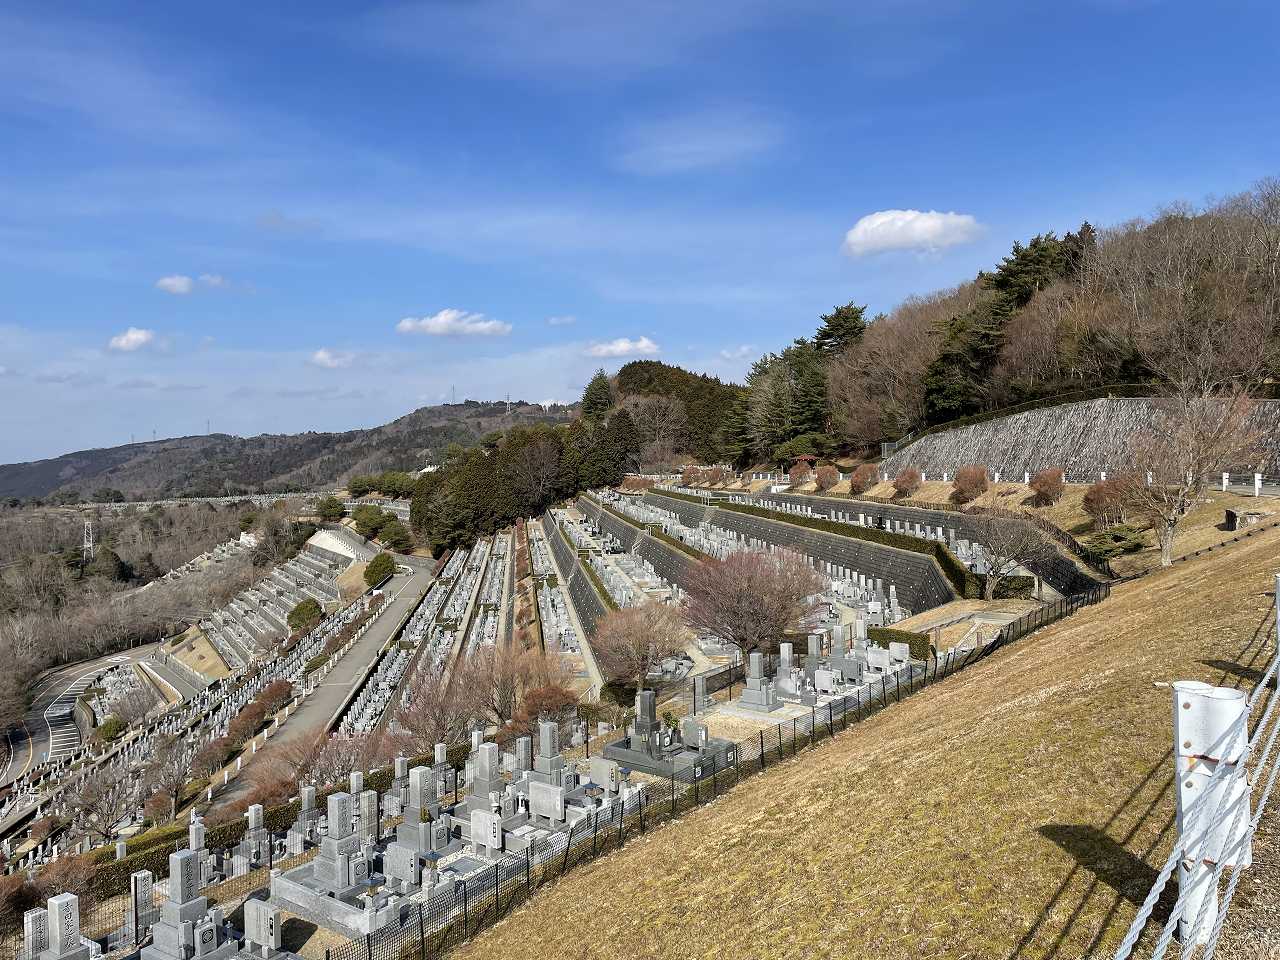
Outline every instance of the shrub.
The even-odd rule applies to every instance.
[[[227,737],[232,743],[238,746],[244,744],[254,736],[265,720],[266,712],[264,706],[256,700],[244,706],[228,726]]]
[[[957,471],[953,486],[952,500],[960,504],[968,504],[986,492],[989,486],[989,479],[986,467],[978,464],[973,464],[962,467]]]
[[[688,486],[698,481],[700,471],[695,467],[691,465],[684,468],[681,475],[681,481],[682,485]]]
[[[408,530],[399,519],[392,519],[381,527],[378,536],[385,546],[391,549],[399,551],[407,551],[413,549],[413,540]]]
[[[293,687],[288,681],[281,679],[268,684],[258,695],[256,699],[263,707],[266,715],[272,715],[284,707],[293,698]]]
[[[810,477],[810,471],[808,465],[804,463],[796,463],[789,471],[788,476],[792,487],[797,487],[807,483]]]
[[[323,619],[323,611],[318,601],[311,597],[307,597],[296,605],[287,616],[287,624],[292,631],[299,632],[309,631]]]
[[[339,520],[345,516],[346,510],[342,502],[335,497],[331,496],[323,497],[317,504],[316,514],[324,520],[333,521]]]
[[[323,667],[328,661],[331,655],[327,653],[321,653],[308,661],[304,668],[304,675],[309,674]]]
[[[367,585],[371,588],[376,587],[395,574],[395,563],[391,555],[385,552],[381,552],[368,563],[364,572],[364,578]]]
[[[922,479],[920,471],[913,467],[907,467],[900,472],[893,481],[893,485],[898,494],[905,497],[909,497],[919,489]]]
[[[815,476],[817,491],[826,491],[832,488],[839,480],[840,473],[834,466],[828,465],[823,465],[817,469]]]
[[[393,514],[385,513],[375,505],[364,504],[355,508],[351,515],[358,531],[363,536],[370,538],[376,537],[383,527],[396,518]]]
[[[192,770],[198,777],[206,778],[211,776],[228,762],[234,751],[234,746],[228,737],[219,737],[209,742],[197,752],[192,763]]]
[[[28,880],[25,872],[18,871],[10,875],[0,877],[0,933],[17,933],[21,931],[23,915],[26,911],[39,905],[40,890]]]
[[[358,475],[350,478],[347,483],[347,489],[351,496],[357,498],[364,496],[374,491],[376,487],[376,481],[374,477],[365,475]]]
[[[125,721],[113,713],[105,718],[103,722],[94,732],[94,739],[102,743],[107,743],[117,739],[127,728]]]
[[[879,473],[875,465],[869,463],[865,463],[858,466],[852,474],[850,482],[850,494],[861,494],[867,492],[879,482]]]
[[[1147,538],[1141,531],[1127,524],[1118,524],[1088,537],[1083,541],[1085,546],[1108,559],[1122,554],[1136,552],[1148,546]]]
[[[867,631],[867,641],[887,650],[891,642],[901,642],[909,644],[911,658],[915,660],[926,660],[933,655],[934,650],[928,634],[919,632],[883,627],[869,627]]]
[[[1123,481],[1114,478],[1092,484],[1086,492],[1082,504],[1084,510],[1093,519],[1096,530],[1125,523],[1127,519],[1125,508],[1125,493]]]
[[[1063,473],[1061,469],[1053,468],[1048,468],[1039,471],[1030,479],[1029,487],[1035,495],[1033,503],[1037,506],[1047,506],[1056,503],[1061,497],[1064,491]]]

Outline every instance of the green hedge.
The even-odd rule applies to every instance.
[[[877,646],[887,649],[892,642],[899,642],[909,644],[911,658],[915,660],[928,660],[935,652],[928,634],[924,633],[885,627],[872,627],[868,628],[867,633],[868,641]]]
[[[675,548],[680,550],[694,559],[700,561],[708,558],[708,556],[695,548],[667,534],[659,529],[648,529],[649,535]]]
[[[1035,578],[1030,576],[1007,576],[1000,581],[996,588],[993,599],[1030,599],[1034,593],[1035,583]],[[978,576],[980,597],[985,589],[986,575]]]
[[[599,507],[630,526],[639,529],[675,548],[680,550],[694,559],[699,561],[707,559],[707,555],[687,544],[650,525],[642,527],[634,520],[604,504],[589,498]]]
[[[967,569],[945,544],[899,533],[842,523],[825,518],[779,512],[745,504],[721,503],[718,508],[807,527],[824,532],[933,557],[959,596],[969,600],[981,598],[980,584],[977,576]]]
[[[603,603],[610,610],[617,610],[618,606],[594,570],[589,563],[583,562],[579,557],[576,561],[586,574]]]

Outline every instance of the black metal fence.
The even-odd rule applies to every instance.
[[[329,960],[429,960],[470,939],[528,900],[536,890],[657,826],[716,797],[777,762],[832,737],[916,691],[953,674],[1019,638],[1109,596],[1109,583],[1058,601],[1006,624],[989,643],[963,650],[947,652],[865,686],[856,693],[810,709],[809,714],[782,722],[662,781],[651,782],[625,805],[616,804],[607,812],[593,814],[575,824],[568,833],[555,834],[434,895],[408,912],[403,921],[326,952]],[[708,694],[742,680],[742,666],[734,665],[707,675]]]
[[[570,831],[538,840],[529,850],[505,858],[406,911],[401,922],[326,952],[330,960],[430,960],[472,937],[526,901],[539,888],[662,823],[715,798],[774,763],[831,737],[920,689],[953,674],[1034,631],[1108,597],[1111,584],[1106,584],[1039,608],[1005,625],[991,641],[971,648],[946,652],[865,686],[853,694],[810,709],[808,714],[779,723],[663,780],[651,781],[624,806],[619,804],[575,823]],[[153,907],[134,917],[127,895],[100,902],[81,899],[81,930],[103,946],[105,955],[130,953],[142,943],[159,917],[159,905],[165,899],[167,860],[156,862]],[[249,895],[268,886],[271,866],[291,867],[311,859],[317,850],[284,859],[283,839],[274,836],[263,850],[264,860],[246,864],[245,874],[200,890],[230,912]],[[708,696],[744,680],[744,666],[732,664],[704,676]],[[10,929],[0,944],[0,955],[24,959],[20,930]],[[172,850],[184,844],[177,838]]]

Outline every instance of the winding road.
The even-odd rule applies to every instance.
[[[54,669],[39,679],[33,689],[34,696],[32,705],[20,725],[7,732],[9,756],[0,775],[0,787],[13,782],[39,763],[71,754],[80,745],[80,735],[75,725],[72,711],[76,700],[91,681],[93,676],[110,667],[145,659],[159,647],[159,643],[151,643],[88,661],[84,661]]]

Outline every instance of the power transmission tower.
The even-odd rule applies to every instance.
[[[84,525],[82,547],[82,563],[85,567],[94,559],[94,543],[93,526],[91,520],[85,520]]]

